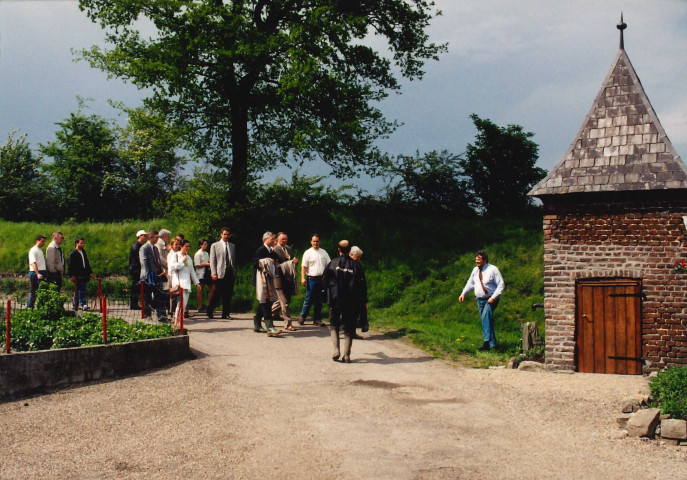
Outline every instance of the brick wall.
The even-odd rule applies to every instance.
[[[673,274],[673,264],[677,259],[687,258],[687,234],[682,216],[687,216],[687,199],[681,198],[669,200],[665,196],[661,199],[647,199],[645,195],[640,201],[610,201],[596,197],[592,201],[561,203],[556,204],[545,201],[544,234],[544,277],[546,328],[546,362],[562,369],[575,370],[575,281],[584,278],[628,278],[641,279],[646,297],[642,303],[642,356],[647,362],[646,371],[656,370],[668,365],[687,365],[687,274]]]

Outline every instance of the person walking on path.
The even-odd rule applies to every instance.
[[[256,296],[259,302],[257,310],[254,317],[254,331],[257,333],[267,333],[269,337],[279,335],[282,331],[276,329],[273,324],[272,317],[272,304],[277,298],[276,290],[274,286],[274,278],[276,273],[276,269],[275,265],[277,258],[273,248],[276,244],[276,236],[270,231],[264,233],[262,237],[263,243],[256,251],[253,262],[255,273],[255,279],[254,284],[256,288]],[[263,319],[265,324],[266,328],[262,329],[262,323]]]
[[[360,328],[363,333],[369,331],[369,324],[367,312],[368,297],[367,294],[367,285],[364,273],[364,269],[360,262],[363,252],[361,248],[357,246],[352,246],[350,253],[350,257],[357,262],[362,273],[362,285],[360,303],[356,315],[356,328]],[[365,338],[354,332],[353,338],[361,340]]]
[[[35,244],[29,251],[28,255],[29,269],[28,276],[30,284],[30,287],[28,299],[28,308],[34,308],[36,297],[36,291],[41,281],[46,281],[47,273],[46,263],[42,248],[45,244],[46,236],[42,235],[38,235],[35,239]]]
[[[197,304],[199,313],[203,313],[207,310],[203,305],[203,298],[205,287],[208,287],[208,301],[214,292],[214,284],[211,276],[209,254],[207,250],[209,245],[207,239],[201,239],[199,242],[199,248],[195,254],[193,259],[195,267],[196,275],[198,278],[199,282],[197,286]]]
[[[141,268],[140,281],[144,283],[144,293],[145,313],[146,317],[150,317],[154,307],[157,313],[158,321],[164,323],[169,322],[165,315],[166,311],[166,298],[162,286],[163,281],[161,275],[163,272],[156,243],[158,239],[158,232],[152,229],[148,234],[148,240],[145,244],[141,246],[139,253]]]
[[[68,264],[69,274],[73,283],[76,287],[76,293],[73,301],[73,305],[75,309],[79,306],[85,311],[90,310],[87,304],[86,287],[88,280],[94,277],[87,255],[84,249],[85,243],[83,238],[77,237],[75,241],[75,247],[70,253],[68,259]]]
[[[295,256],[292,247],[287,245],[288,239],[288,235],[284,232],[277,233],[277,243],[274,247],[273,251],[277,259],[276,270],[276,274],[274,278],[274,284],[278,299],[272,306],[273,319],[281,308],[286,330],[291,331],[296,331],[292,324],[292,319],[290,313],[290,304],[292,296],[297,294],[297,264],[298,260]]]
[[[472,289],[474,289],[482,325],[484,343],[477,350],[484,351],[495,348],[497,344],[495,335],[493,314],[499,302],[500,296],[504,290],[505,284],[502,276],[498,268],[494,265],[488,263],[488,255],[484,250],[480,250],[476,254],[475,260],[476,266],[473,270],[459,298],[459,302],[463,303],[465,299],[465,295]]]
[[[304,254],[302,258],[301,275],[301,284],[306,287],[306,295],[300,315],[299,320],[299,324],[303,325],[312,305],[314,308],[313,321],[314,325],[325,326],[321,320],[322,304],[322,299],[321,295],[322,287],[322,276],[327,265],[330,261],[330,257],[325,250],[320,248],[320,239],[319,235],[315,234],[311,237],[311,247]]]
[[[190,294],[191,286],[191,282],[197,286],[199,285],[199,280],[196,275],[192,259],[189,254],[190,246],[190,241],[184,239],[181,243],[181,247],[178,251],[174,250],[169,253],[167,258],[170,278],[170,290],[174,290],[177,285],[182,291],[183,306],[187,309],[188,301]],[[173,327],[175,331],[181,329],[181,302],[178,302],[174,313],[174,323]]]
[[[140,310],[139,300],[140,295],[141,264],[139,255],[142,245],[146,243],[148,238],[146,230],[139,230],[136,234],[137,238],[136,242],[133,243],[130,249],[129,262],[128,271],[131,279],[130,300],[130,304],[129,308],[132,310]]]
[[[329,263],[323,274],[322,283],[328,294],[330,311],[330,333],[334,349],[332,360],[350,364],[350,356],[353,339],[355,333],[357,314],[362,299],[364,284],[363,273],[358,263],[350,257],[350,243],[346,240],[341,240],[338,245],[339,256]],[[343,351],[340,351],[339,338],[340,329],[344,334],[344,340]]]
[[[63,281],[63,276],[65,272],[65,259],[61,247],[64,236],[59,230],[53,233],[51,242],[46,249],[47,282],[57,285],[59,291],[61,290]]]
[[[236,274],[236,258],[235,245],[229,241],[231,233],[229,227],[224,227],[221,232],[221,239],[211,245],[209,257],[210,265],[211,277],[215,285],[215,289],[209,299],[206,312],[209,319],[213,319],[213,312],[221,300],[222,304],[222,318],[226,319],[230,318],[230,311]]]

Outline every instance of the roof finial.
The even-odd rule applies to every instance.
[[[625,24],[623,20],[623,15],[621,11],[621,17],[620,22],[617,26],[617,27],[620,31],[620,44],[619,46],[621,50],[624,50],[624,38],[623,31],[627,28],[627,24]]]

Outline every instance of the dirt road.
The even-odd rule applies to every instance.
[[[549,479],[687,479],[687,449],[620,437],[614,418],[622,399],[634,395],[647,381],[641,377],[532,373],[507,370],[472,370],[437,360],[398,341],[375,334],[353,344],[352,365],[332,362],[327,329],[308,325],[297,332],[270,338],[252,331],[248,314],[234,320],[190,321],[191,345],[199,358],[175,366],[141,375],[0,404],[0,479],[307,479]]]

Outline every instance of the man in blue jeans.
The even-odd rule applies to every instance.
[[[46,236],[42,235],[38,235],[35,239],[35,244],[29,251],[28,257],[29,267],[28,277],[30,284],[30,288],[28,300],[28,307],[33,308],[35,304],[37,290],[40,282],[47,280],[47,272],[46,261],[42,249],[46,241]]]
[[[473,288],[476,297],[482,325],[484,343],[477,350],[485,351],[496,347],[496,342],[493,318],[493,313],[497,306],[501,295],[505,287],[505,284],[501,274],[497,267],[488,263],[488,256],[485,251],[481,250],[476,253],[475,262],[476,266],[473,270],[459,298],[459,302],[463,303],[468,292]]]
[[[310,309],[311,305],[314,307],[313,324],[320,326],[325,326],[321,320],[322,304],[322,276],[328,263],[330,262],[330,258],[326,251],[320,248],[320,239],[319,235],[315,234],[311,238],[311,248],[304,253],[301,264],[301,284],[306,287],[306,296],[298,322],[303,325]]]

